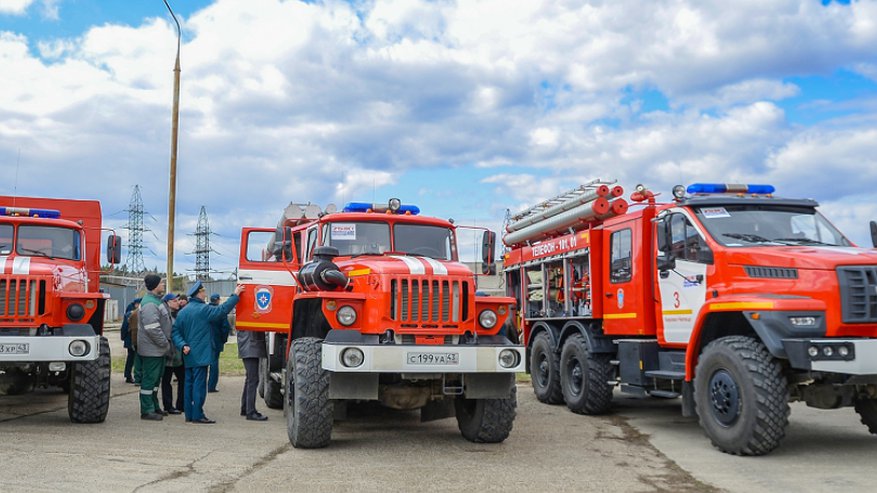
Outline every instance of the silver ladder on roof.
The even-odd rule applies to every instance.
[[[598,178],[552,198],[531,207],[508,218],[508,224],[519,221],[536,214],[540,213],[549,208],[569,201],[577,198],[585,193],[593,191],[602,185],[610,186],[615,184],[617,180],[606,181]]]

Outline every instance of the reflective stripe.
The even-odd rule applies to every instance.
[[[423,257],[425,258],[420,258],[420,260],[430,265],[433,271],[434,275],[439,276],[447,276],[448,274],[447,268],[440,262],[434,259]]]
[[[145,329],[154,329],[159,328],[161,327],[159,322],[154,322],[156,323],[152,323],[145,325],[144,326]]]
[[[425,274],[425,268],[424,264],[413,258],[402,256],[391,256],[391,257],[402,261],[406,264],[409,269],[410,273],[414,275],[421,275]]]
[[[15,275],[26,275],[30,274],[30,264],[31,260],[30,257],[16,257],[13,259],[12,274]]]
[[[143,395],[152,395],[153,391],[154,390],[142,389],[141,387],[140,394]]]

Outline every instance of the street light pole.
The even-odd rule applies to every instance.
[[[178,140],[179,116],[180,68],[181,27],[167,0],[163,0],[176,25],[178,39],[174,75],[174,84],[172,118],[171,150],[170,163],[169,186],[168,225],[167,256],[167,291],[173,291],[173,285],[174,239],[175,217],[176,175]]]

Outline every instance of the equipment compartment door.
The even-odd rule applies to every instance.
[[[669,343],[688,343],[699,312],[705,302],[708,264],[712,263],[712,253],[706,242],[685,215],[679,212],[666,217],[658,228],[659,235],[664,234],[665,242],[659,241],[659,255],[665,255],[675,260],[675,268],[658,272],[657,276],[661,315],[663,326],[663,339]]]
[[[238,274],[238,279],[245,289],[236,308],[236,327],[245,330],[270,331],[288,331],[292,317],[292,302],[297,284],[292,270],[298,267],[292,248],[286,247],[292,242],[277,237],[284,234],[283,229],[251,228],[244,228],[242,232]]]

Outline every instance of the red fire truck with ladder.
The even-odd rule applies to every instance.
[[[99,291],[101,222],[101,209],[98,201],[0,196],[0,349],[0,392],[9,395],[23,393],[35,387],[58,386],[68,392],[68,413],[71,421],[79,423],[103,422],[107,414],[110,396],[110,351],[108,341],[103,335],[104,307],[109,296]],[[107,258],[110,263],[119,263],[121,243],[118,236],[110,234],[107,245]]]
[[[528,353],[527,366],[537,398],[544,403],[565,403],[573,412],[596,415],[610,411],[614,386],[622,392],[665,398],[682,397],[682,415],[696,417],[714,446],[729,454],[764,455],[778,446],[787,428],[791,400],[824,410],[853,406],[871,433],[877,433],[877,250],[858,248],[818,212],[815,200],[777,198],[771,185],[698,184],[674,188],[672,202],[659,204],[652,192],[638,185],[629,205],[613,182],[593,181],[514,216],[506,226],[504,274],[508,291],[521,308],[513,322],[522,333]]]
[[[420,216],[418,208],[392,198],[387,205],[351,203],[338,213],[332,205],[324,211],[312,204],[289,204],[276,228],[243,228],[238,273],[239,282],[247,286],[236,309],[236,329],[267,332],[266,343],[269,356],[261,365],[260,391],[269,407],[284,407],[289,440],[297,448],[317,448],[329,445],[334,417],[343,417],[347,404],[362,401],[377,401],[391,409],[420,410],[422,421],[455,416],[462,436],[473,442],[502,442],[510,434],[516,410],[515,373],[524,370],[524,349],[498,333],[512,310],[513,298],[484,296],[477,291],[475,274],[459,261],[456,227],[451,221]],[[494,269],[495,233],[484,231],[482,250],[485,270]]]

